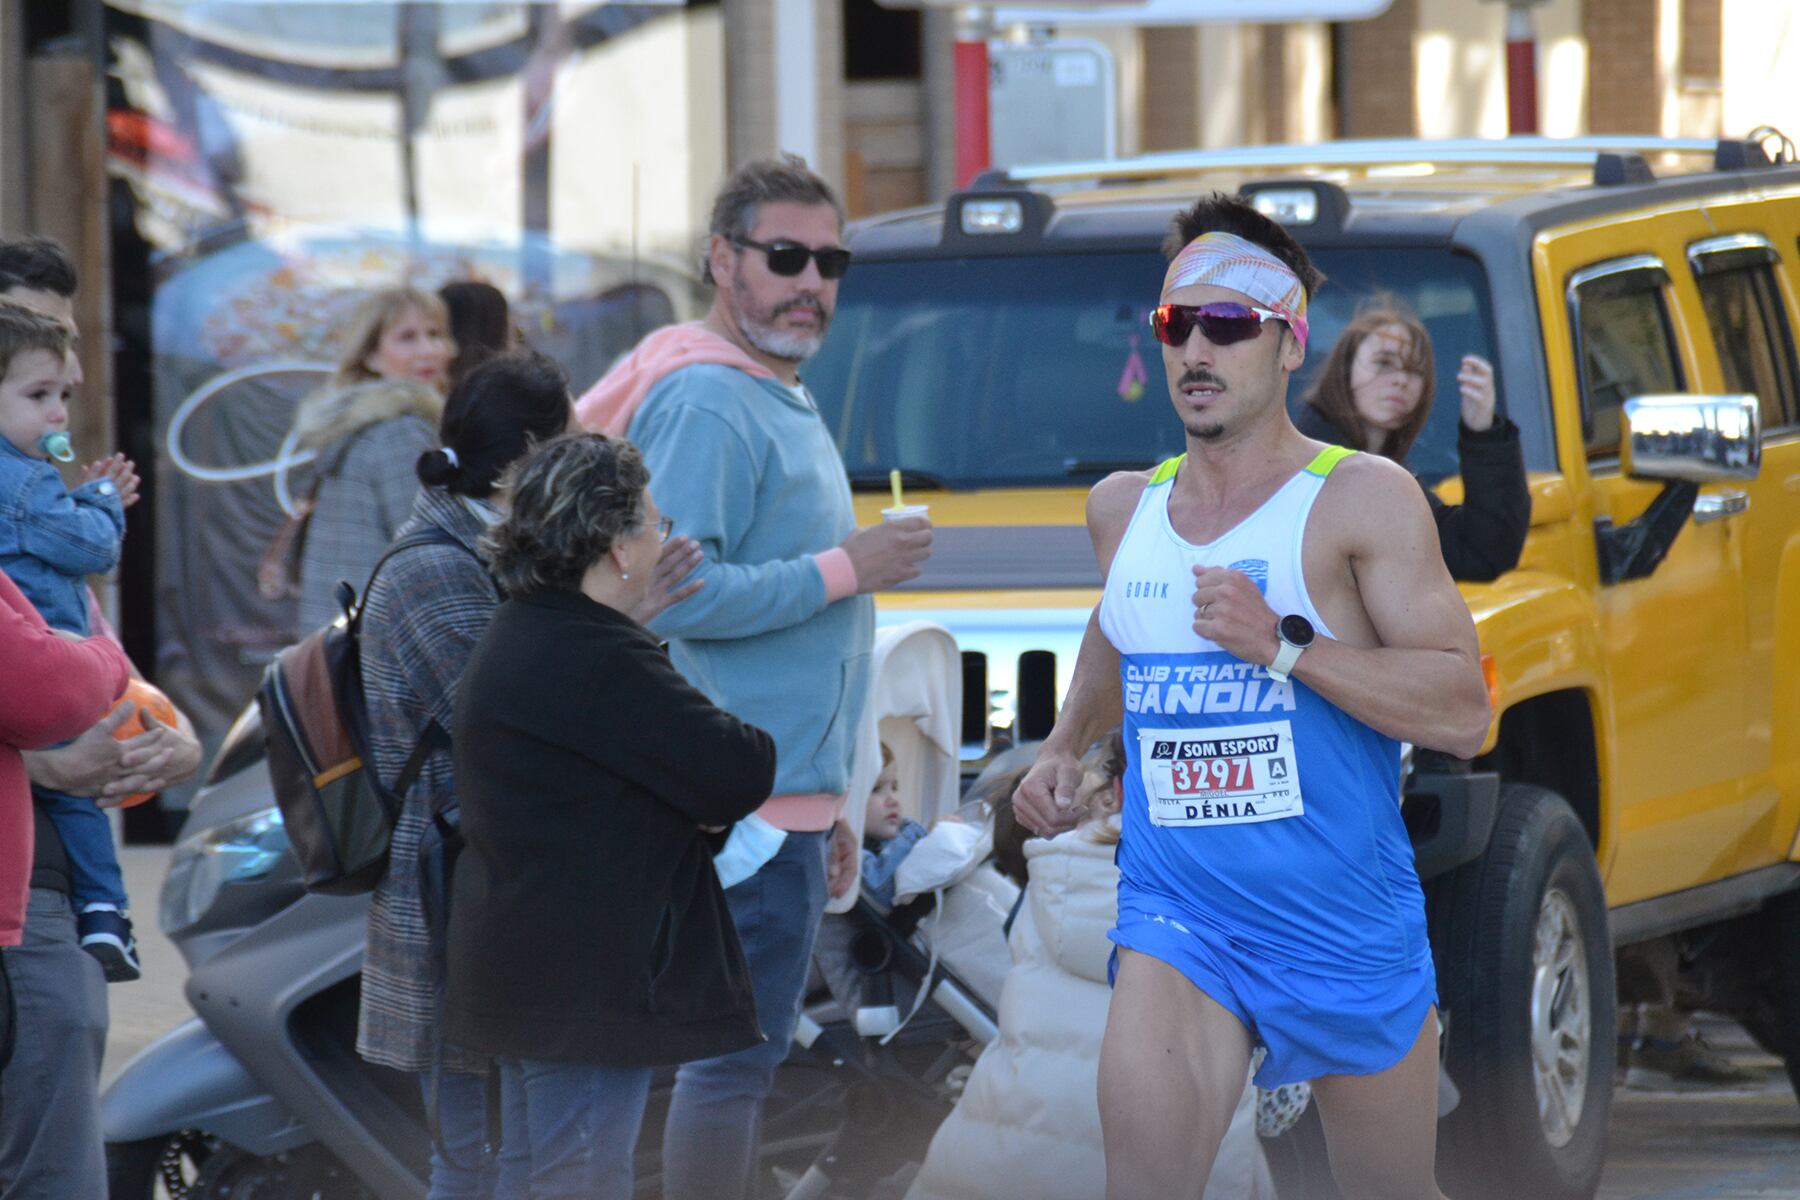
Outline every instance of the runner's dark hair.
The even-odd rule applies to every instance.
[[[1326,277],[1315,267],[1304,249],[1282,225],[1260,212],[1247,200],[1221,192],[1201,197],[1192,207],[1177,213],[1163,248],[1166,257],[1173,259],[1187,244],[1203,234],[1211,232],[1231,233],[1263,247],[1291,268],[1299,279],[1310,302]]]

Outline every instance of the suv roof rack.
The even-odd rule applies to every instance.
[[[1615,160],[1607,169],[1619,170],[1618,158],[1660,155],[1706,156],[1716,170],[1768,164],[1766,155],[1758,164],[1742,142],[1732,139],[1685,139],[1639,136],[1558,138],[1516,135],[1505,139],[1376,139],[1238,147],[1158,153],[1117,160],[1094,160],[1013,167],[1004,173],[1012,183],[1031,184],[1086,180],[1139,181],[1223,168],[1297,168],[1323,166],[1374,166],[1416,164],[1597,167],[1607,156]]]

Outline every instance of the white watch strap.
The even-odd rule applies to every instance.
[[[1292,669],[1305,648],[1283,641],[1279,641],[1277,654],[1268,669],[1270,677],[1278,682],[1287,682]]]

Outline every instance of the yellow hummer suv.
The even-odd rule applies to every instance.
[[[1531,534],[1516,570],[1462,589],[1478,628],[1497,714],[1484,752],[1470,764],[1420,754],[1402,800],[1426,889],[1448,1031],[1446,1068],[1462,1099],[1440,1128],[1440,1175],[1455,1196],[1591,1197],[1600,1175],[1615,1068],[1615,955],[1661,938],[1674,944],[1683,1003],[1735,1016],[1800,1079],[1800,421],[1794,329],[1800,322],[1800,168],[1766,142],[1519,138],[1503,142],[1362,142],[1201,152],[993,173],[942,205],[862,221],[850,231],[855,258],[825,350],[805,370],[873,522],[894,467],[931,511],[938,540],[922,578],[883,601],[883,620],[936,619],[964,647],[964,764],[976,770],[1007,744],[1040,739],[1051,726],[1099,580],[1082,517],[1086,488],[1110,470],[1142,468],[1184,449],[1146,321],[1165,269],[1159,249],[1174,211],[1205,190],[1239,190],[1290,227],[1330,279],[1312,303],[1312,369],[1365,294],[1394,292],[1419,314],[1437,349],[1437,395],[1455,397],[1455,364],[1467,352],[1495,362],[1502,409],[1519,428],[1532,496]],[[1439,402],[1408,463],[1447,499],[1457,499],[1457,404]]]

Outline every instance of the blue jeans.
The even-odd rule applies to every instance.
[[[829,832],[790,833],[774,857],[753,875],[725,892],[751,975],[759,1023],[767,1039],[761,1044],[727,1056],[685,1064],[678,1072],[666,1124],[663,1147],[665,1200],[740,1200],[747,1195],[760,1144],[762,1109],[778,1068],[789,1052],[803,997],[813,945],[827,899],[826,860]]]
[[[649,1068],[616,1068],[586,1064],[500,1058],[503,1099],[503,1143],[529,1149],[529,1187],[520,1194],[534,1200],[631,1200],[634,1180],[633,1156],[647,1101],[652,1072]]]
[[[498,1154],[490,1157],[486,1077],[445,1070],[439,1073],[437,1095],[437,1135],[432,1144],[430,1185],[426,1200],[525,1200],[530,1161],[522,1142],[518,1147],[502,1144]],[[422,1072],[419,1079],[428,1109],[431,1103],[432,1072]]]
[[[64,845],[69,865],[72,907],[78,916],[87,905],[98,902],[111,904],[123,912],[129,903],[117,858],[112,829],[107,815],[91,798],[77,797],[47,790],[33,789],[34,798],[42,804]]]

